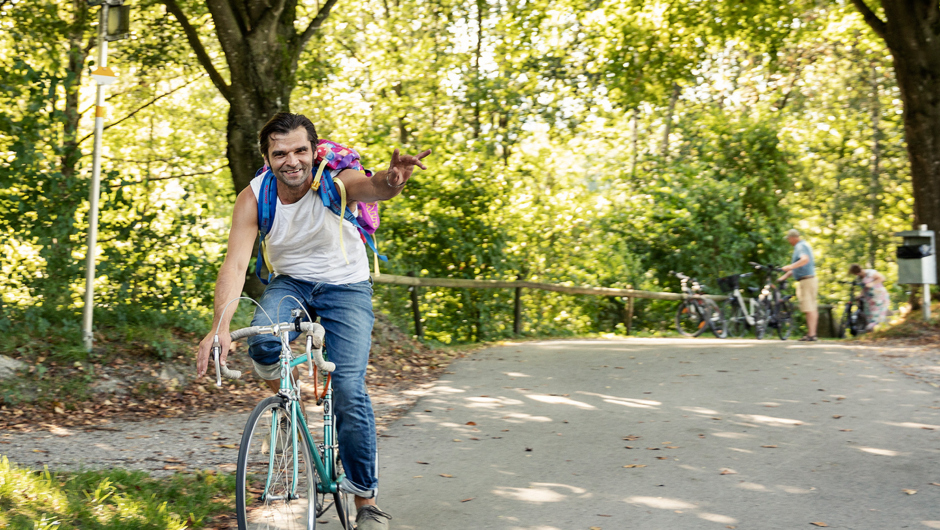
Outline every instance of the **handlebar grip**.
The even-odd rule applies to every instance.
[[[234,331],[230,334],[232,342],[239,339],[254,336],[260,333],[262,328],[259,326],[253,326],[240,329]]]

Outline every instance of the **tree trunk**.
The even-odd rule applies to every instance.
[[[337,0],[326,0],[304,30],[300,32],[296,28],[298,0],[208,0],[207,5],[215,27],[213,34],[222,50],[229,75],[228,81],[223,77],[201,42],[199,33],[175,0],[162,1],[178,20],[198,60],[230,106],[228,113],[226,154],[236,194],[246,188],[263,162],[258,146],[258,133],[265,122],[277,112],[289,111],[290,98],[296,81],[296,71],[301,53],[329,15]],[[245,291],[256,298],[264,288],[249,270]]]
[[[664,130],[661,147],[662,164],[665,166],[668,160],[669,146],[669,135],[677,101],[680,94],[679,84],[673,83],[673,90],[670,99],[665,119]]]
[[[940,230],[940,5],[934,0],[895,0],[882,2],[886,19],[882,21],[863,0],[852,0],[868,24],[885,42],[893,57],[895,74],[903,102],[905,134],[911,169],[915,219],[912,225],[925,224],[932,230]]]
[[[872,165],[870,177],[870,214],[871,218],[869,224],[869,254],[868,261],[869,268],[875,269],[878,243],[877,230],[878,218],[880,211],[880,204],[878,196],[880,192],[880,177],[881,141],[880,120],[881,110],[879,97],[880,93],[879,86],[879,80],[874,62],[871,67],[871,79],[872,101],[871,115],[872,125]]]

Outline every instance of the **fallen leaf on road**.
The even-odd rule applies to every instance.
[[[832,416],[834,419],[838,419],[844,416],[841,415],[834,415]]]
[[[667,457],[656,457],[656,459],[661,460],[666,460],[669,458]]]
[[[713,417],[710,419],[715,420],[720,420],[723,418],[717,417]]]
[[[852,429],[840,429],[840,432],[852,432]]]
[[[453,478],[453,475],[447,474],[439,474],[439,476],[446,478]]]
[[[217,446],[222,448],[231,449],[236,449],[237,447],[237,445],[233,444],[218,444]]]
[[[474,499],[472,496],[471,498],[467,498],[460,501],[461,502],[463,503],[468,502]]]
[[[625,446],[626,449],[632,449],[635,447],[631,446]]]
[[[935,486],[940,486],[940,483],[933,482],[928,484]]]
[[[612,517],[612,515],[606,514],[597,514],[597,516],[604,517]]]
[[[416,461],[416,463],[425,465],[429,465],[429,462],[421,461]]]
[[[814,525],[818,527],[828,527],[829,525],[823,522],[811,522],[810,524]]]
[[[468,421],[465,425],[474,426],[478,425],[476,423],[472,421]],[[464,502],[463,500],[462,502]]]
[[[681,448],[678,446],[665,446],[665,449],[676,449]]]
[[[600,527],[593,526],[588,529],[590,530],[602,530],[601,527]]]
[[[646,465],[634,464],[628,464],[630,465],[625,465],[622,467],[627,468],[642,468],[647,467]]]
[[[457,439],[453,439],[454,442],[460,442],[463,440]]]
[[[776,448],[779,446],[775,445],[763,445],[760,447],[765,448]]]
[[[911,489],[903,489],[902,491],[908,495],[913,495],[917,493],[917,490]]]
[[[161,469],[166,470],[172,470],[177,471],[185,469],[185,466],[181,465],[166,465]]]
[[[650,450],[660,450],[660,448],[656,447],[648,447],[645,449]]]
[[[737,472],[731,469],[722,469],[720,473],[720,475],[728,475],[737,474]]]
[[[532,452],[533,450],[532,448],[528,447],[526,447],[525,450],[527,452]]]
[[[628,441],[632,441],[636,440],[640,438],[640,436],[634,435],[629,435],[624,437],[621,439]]]

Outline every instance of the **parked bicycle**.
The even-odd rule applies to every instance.
[[[325,330],[319,323],[301,320],[305,313],[296,308],[290,313],[294,321],[239,329],[231,333],[232,341],[264,334],[279,336],[282,344],[280,360],[280,389],[278,393],[261,401],[250,415],[244,430],[239,448],[236,472],[236,513],[239,530],[284,529],[314,529],[319,518],[334,505],[343,529],[353,530],[348,495],[339,488],[345,477],[341,461],[333,416],[331,374],[335,369],[323,349]],[[318,375],[324,379],[322,395],[317,392],[317,382],[314,378],[314,395],[317,405],[323,405],[323,442],[317,444],[309,429],[294,370],[305,362],[310,376]],[[228,369],[219,359],[220,348],[217,336],[213,348],[218,386],[222,385],[221,376],[235,380],[241,376],[241,372]],[[289,344],[290,332],[303,333],[306,346],[306,353],[295,358]]]
[[[773,265],[762,265],[755,262],[749,262],[753,267],[764,275],[763,284],[759,298],[760,303],[764,308],[767,319],[767,328],[774,328],[781,340],[787,340],[791,333],[793,325],[793,312],[790,300],[793,295],[784,295],[782,291],[787,287],[787,281],[777,282],[775,278],[776,273],[783,271],[780,267]]]
[[[724,304],[723,310],[727,323],[726,327],[728,336],[738,338],[743,337],[749,329],[753,329],[756,339],[762,339],[765,335],[767,320],[765,306],[753,295],[758,295],[762,289],[755,287],[747,287],[748,292],[753,296],[746,298],[741,293],[740,279],[752,276],[753,272],[728,276],[718,279],[717,283],[720,290],[729,294],[729,298]]]
[[[705,287],[695,279],[680,273],[672,272],[676,277],[680,279],[682,292],[684,297],[683,301],[678,306],[675,319],[678,332],[682,335],[696,337],[702,334],[706,329],[710,329],[716,337],[723,338],[725,334],[725,319],[721,309],[716,302],[701,295]]]
[[[861,281],[855,280],[853,281],[841,281],[838,283],[850,285],[850,291],[848,301],[845,303],[837,332],[837,338],[844,338],[847,330],[854,338],[866,332],[868,322],[864,308],[865,303],[863,291],[857,296],[855,294],[855,288],[863,285]]]

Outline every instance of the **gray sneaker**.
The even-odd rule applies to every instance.
[[[364,505],[358,511],[356,519],[356,530],[388,530],[389,526],[388,521],[393,517],[373,505]]]

